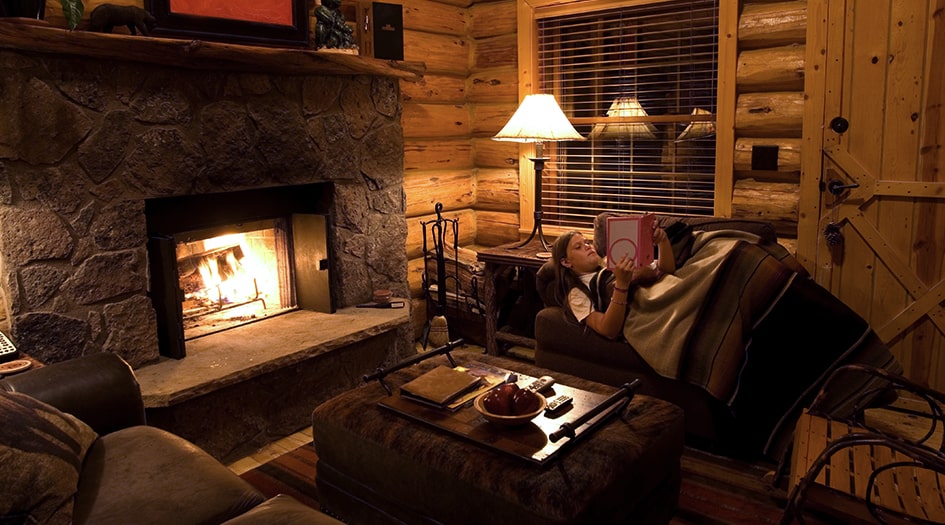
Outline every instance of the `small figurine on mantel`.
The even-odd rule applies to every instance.
[[[115,26],[126,26],[131,35],[136,35],[138,30],[147,37],[156,25],[156,19],[146,10],[136,6],[126,5],[101,4],[92,11],[89,21],[89,31],[111,33]]]
[[[321,0],[320,5],[315,8],[316,25],[315,38],[315,49],[357,49],[354,39],[352,28],[347,23],[340,10],[341,0]]]

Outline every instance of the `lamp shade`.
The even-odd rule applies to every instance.
[[[598,123],[594,125],[590,134],[590,138],[597,139],[641,138],[650,139],[655,139],[657,130],[653,124],[648,122],[617,122],[613,123]],[[648,115],[636,97],[618,97],[612,103],[607,112],[607,116],[612,118],[619,117],[643,117]]]
[[[576,131],[558,105],[553,95],[547,94],[532,94],[526,96],[519,107],[508,122],[499,133],[494,136],[494,140],[521,142],[538,142],[570,140],[585,140],[582,136]]]
[[[677,138],[676,142],[707,137],[715,134],[715,123],[711,121],[697,121],[689,124],[681,133]],[[691,114],[694,115],[710,115],[709,111],[699,108],[695,108]]]

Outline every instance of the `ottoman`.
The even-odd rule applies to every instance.
[[[658,399],[637,395],[624,410],[587,435],[582,436],[545,465],[537,465],[397,414],[376,404],[387,395],[381,385],[374,382],[328,400],[313,411],[313,439],[317,454],[316,485],[321,507],[349,523],[439,523],[481,525],[489,523],[543,524],[668,523],[677,509],[684,434],[684,415],[679,407]],[[606,395],[615,392],[615,388],[503,358],[453,351],[457,365],[474,360],[535,377],[552,374],[558,383]],[[393,390],[432,367],[449,362],[442,355],[390,374],[385,380]]]

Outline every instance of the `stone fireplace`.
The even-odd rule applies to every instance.
[[[0,129],[0,262],[6,323],[19,349],[43,361],[53,362],[97,351],[116,352],[136,367],[158,360],[159,351],[156,315],[150,299],[145,204],[154,199],[245,191],[249,189],[327,183],[333,229],[330,233],[332,300],[339,308],[370,300],[373,288],[387,288],[406,295],[406,226],[403,213],[403,153],[397,80],[364,76],[283,76],[188,70],[125,62],[0,51],[0,95],[4,116]]]
[[[170,337],[152,300],[163,292],[154,278],[155,251],[149,249],[149,210],[162,206],[165,212],[201,196],[236,196],[233,219],[219,224],[213,212],[174,234],[264,219],[279,222],[292,235],[311,231],[306,215],[322,225],[320,238],[295,240],[291,250],[308,253],[305,266],[293,259],[292,279],[319,289],[320,299],[293,284],[291,310],[332,312],[370,301],[373,289],[391,289],[396,296],[407,296],[406,224],[404,216],[403,153],[398,79],[372,64],[350,74],[319,73],[305,67],[296,75],[254,66],[273,58],[250,56],[249,67],[236,60],[221,60],[219,67],[173,58],[184,66],[150,64],[140,38],[85,34],[38,28],[24,46],[11,46],[0,33],[0,284],[3,328],[21,351],[47,364],[101,351],[119,354],[136,369],[145,389],[154,365],[163,361],[161,339]],[[341,343],[306,343],[304,357],[282,359],[297,375],[317,353],[320,382],[332,375],[325,370],[342,366],[349,384],[365,369],[405,354],[412,347],[409,315],[403,315],[380,330],[365,329],[366,344],[346,334]],[[238,399],[242,413],[220,417],[248,420],[279,412],[270,405],[253,408],[252,393],[234,393],[235,382],[251,380],[244,372],[176,399],[159,399],[152,422],[162,423],[221,457],[236,448],[231,438],[200,439],[189,427],[213,424],[201,407],[189,414],[167,412],[177,404],[210,393]],[[94,55],[109,54],[108,46],[134,48],[139,55],[130,61],[117,50],[115,60],[86,55],[70,49],[70,55],[33,49],[59,39],[77,39],[94,45]],[[263,202],[294,201],[279,213],[257,218],[240,199],[246,195],[264,195]],[[253,323],[269,350],[290,319],[266,329],[265,325],[289,314]],[[312,388],[307,379],[279,377],[271,365],[262,384]],[[304,322],[307,332],[332,332],[332,314]],[[233,430],[234,434],[273,431],[270,427],[292,425],[281,420]],[[320,345],[339,349],[344,365],[330,363]],[[205,50],[239,53],[242,47],[198,43]],[[312,398],[283,418],[295,420],[312,409]],[[353,385],[321,384],[322,396]],[[245,348],[247,332],[236,329],[211,336],[233,332]],[[167,51],[161,39],[153,39],[156,57]],[[370,349],[368,358],[351,357],[360,345]],[[298,50],[291,60],[312,58]],[[200,423],[183,423],[184,418],[200,419]],[[203,346],[227,346],[218,340]]]

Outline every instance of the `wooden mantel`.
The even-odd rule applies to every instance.
[[[54,27],[36,21],[0,18],[0,48],[64,55],[71,55],[112,60],[121,60],[203,70],[215,70],[296,75],[320,74],[327,75],[357,75],[362,74],[384,76],[413,81],[421,80],[426,65],[416,62],[386,61],[358,55],[302,49],[268,47],[190,40],[72,31]]]

